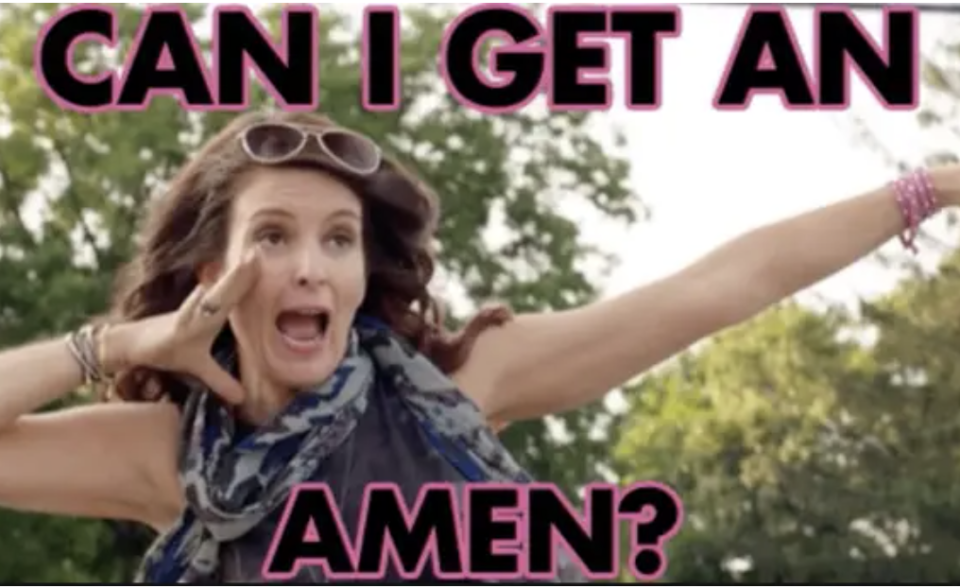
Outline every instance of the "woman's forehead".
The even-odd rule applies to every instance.
[[[260,208],[279,205],[298,210],[315,209],[319,212],[330,207],[350,207],[360,210],[360,201],[351,188],[334,176],[318,168],[302,167],[266,167],[253,171],[237,192],[236,208],[245,216],[254,213]]]

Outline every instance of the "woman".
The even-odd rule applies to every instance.
[[[436,207],[425,189],[382,155],[373,143],[312,114],[242,115],[218,135],[182,170],[150,213],[138,254],[128,270],[109,321],[58,339],[0,353],[0,505],[19,510],[140,521],[162,534],[146,559],[143,574],[147,582],[256,582],[279,514],[292,486],[304,481],[327,482],[348,526],[355,520],[365,483],[396,481],[410,502],[425,482],[524,481],[528,479],[487,426],[571,410],[600,399],[610,390],[706,336],[746,320],[780,300],[840,270],[899,234],[909,246],[918,224],[942,207],[960,204],[960,167],[916,173],[888,187],[743,235],[678,274],[616,298],[567,312],[512,317],[500,309],[481,313],[457,337],[445,334],[426,288],[432,274],[431,241]],[[75,389],[84,381],[106,381],[118,401],[36,415],[29,414]],[[295,581],[322,582],[318,569],[302,569]],[[392,569],[385,581],[400,579]]]

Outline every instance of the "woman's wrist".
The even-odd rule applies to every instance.
[[[960,205],[960,166],[952,165],[932,168],[929,172],[937,198],[941,207],[946,208],[955,207]]]
[[[913,253],[919,252],[915,242],[922,225],[941,210],[960,204],[960,169],[956,166],[944,166],[930,170],[920,169],[901,177],[891,184],[893,195],[900,212],[904,227],[900,235],[901,244]]]
[[[104,326],[98,334],[98,356],[101,370],[109,377],[130,367],[127,351],[131,347],[134,328],[134,323],[119,323]]]

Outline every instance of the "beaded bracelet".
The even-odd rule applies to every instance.
[[[98,384],[104,382],[109,379],[103,368],[103,359],[105,355],[105,343],[103,335],[107,325],[87,325],[71,333],[65,339],[68,349],[81,368],[85,385]]]
[[[899,237],[903,246],[914,253],[918,252],[915,242],[920,225],[939,211],[940,207],[929,171],[920,169],[902,177],[893,184],[896,199],[905,223],[906,227]]]

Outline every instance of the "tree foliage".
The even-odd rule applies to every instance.
[[[688,523],[672,546],[672,580],[683,582],[808,583],[955,582],[959,577],[955,515],[960,484],[955,474],[960,463],[959,365],[953,349],[960,333],[960,312],[954,302],[960,293],[960,257],[952,257],[935,277],[909,279],[892,295],[864,304],[860,319],[840,311],[821,314],[790,304],[721,336],[703,352],[686,356],[674,367],[644,381],[632,392],[635,400],[618,451],[618,468],[632,479],[659,479],[673,485],[687,503]]]

